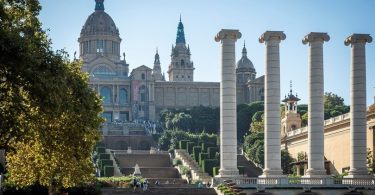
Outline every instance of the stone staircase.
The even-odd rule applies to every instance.
[[[188,167],[191,170],[192,180],[195,181],[199,180],[204,182],[205,183],[212,182],[212,177],[210,176],[206,173],[200,170],[200,168],[197,162],[188,154],[186,150],[182,150],[176,149],[175,152],[175,157],[181,160],[183,165]]]
[[[240,166],[244,166],[245,168],[245,175],[243,176],[252,177],[257,177],[262,174],[262,169],[258,167],[252,162],[247,159],[244,155],[239,155],[241,154],[237,155],[237,165]]]
[[[110,160],[114,161],[113,162],[114,172],[114,176],[119,177],[119,176],[123,176],[123,174],[122,174],[118,165],[115,159],[113,154],[110,149],[106,149],[106,153],[110,154]]]

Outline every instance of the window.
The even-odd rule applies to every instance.
[[[184,60],[181,60],[181,66],[182,66],[186,65],[184,64]]]
[[[182,75],[182,78],[184,78],[184,75]]]
[[[107,123],[112,122],[112,112],[103,112],[102,117],[105,118],[105,119]]]
[[[145,74],[143,72],[141,75],[141,79],[144,80],[145,80]]]
[[[102,40],[97,40],[97,45],[96,43],[97,49],[97,53],[103,53],[104,49],[104,41]]]
[[[112,96],[111,89],[108,87],[101,87],[100,92],[100,94],[103,98],[103,104],[111,104],[112,102]]]
[[[120,118],[119,119],[123,122],[129,121],[129,112],[120,112]]]
[[[122,105],[126,104],[128,100],[126,99],[128,99],[127,90],[125,88],[121,88],[120,91],[120,95],[119,93],[120,99],[119,101],[120,105]]]
[[[110,69],[110,68],[105,65],[100,65],[96,67],[92,72],[93,75],[102,76],[110,76],[115,75],[117,74]]]
[[[178,78],[178,75],[176,75],[176,78]]]
[[[143,102],[147,101],[147,88],[143,85],[142,85],[139,90],[140,97],[141,97],[140,101]]]
[[[190,76],[187,77],[190,78]]]

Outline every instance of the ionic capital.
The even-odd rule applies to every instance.
[[[265,31],[267,32],[263,33],[259,39],[259,42],[262,43],[274,40],[275,41],[279,41],[284,40],[286,39],[286,35],[282,32],[284,31]]]
[[[372,36],[371,38],[370,34],[353,34],[351,35],[345,39],[344,44],[347,46],[351,44],[358,43],[363,43],[363,44],[367,43],[371,43],[372,41]]]
[[[230,29],[222,29],[215,37],[215,41],[217,42],[227,39],[236,41],[236,40],[241,38],[242,34],[238,31],[240,30]]]
[[[305,44],[315,42],[319,42],[323,43],[324,41],[328,42],[330,40],[330,36],[326,33],[316,32],[312,32],[310,33],[303,38],[302,43]]]

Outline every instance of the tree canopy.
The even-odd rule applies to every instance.
[[[91,152],[100,135],[98,130],[103,119],[99,116],[102,110],[100,97],[88,86],[88,77],[80,71],[82,62],[76,60],[70,61],[66,53],[62,51],[54,52],[51,48],[51,42],[42,28],[38,16],[41,7],[38,1],[14,0],[0,0],[0,128],[0,147],[6,149],[6,158],[7,182],[21,187],[37,184],[51,187],[71,187],[87,181],[93,178],[93,166],[91,162]]]

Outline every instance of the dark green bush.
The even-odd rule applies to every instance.
[[[243,166],[239,166],[237,167],[239,171],[240,176],[241,175],[244,175],[245,173],[245,167]]]
[[[207,173],[211,176],[213,176],[213,167],[217,166],[219,165],[219,161],[216,159],[206,159],[202,161],[202,170]]]
[[[96,151],[98,154],[105,153],[105,147],[96,147]]]
[[[173,166],[177,166],[182,164],[182,161],[179,159],[175,158],[175,160],[174,158],[172,162]]]
[[[194,142],[187,142],[187,152],[190,154],[192,154],[193,150],[193,147],[197,144]]]
[[[218,147],[208,147],[207,152],[209,154],[209,158],[212,159],[216,159],[216,153],[219,153],[220,151]]]
[[[103,168],[106,166],[113,166],[113,161],[108,159],[103,159],[99,160],[99,169],[101,170],[105,170]]]
[[[110,154],[102,153],[100,154],[99,155],[99,159],[110,159]]]
[[[208,153],[200,153],[199,156],[199,163],[198,161],[199,166],[202,166],[202,161],[209,158],[209,157]]]
[[[201,147],[199,146],[194,146],[193,149],[193,156],[196,162],[199,162],[199,155],[201,152]]]
[[[104,166],[104,177],[110,177],[114,176],[114,167],[112,166]]]
[[[180,141],[179,142],[179,149],[185,149],[186,151],[187,147],[187,143],[191,141],[187,140],[182,140]]]
[[[216,143],[213,143],[210,142],[206,143],[201,143],[202,151],[203,152],[208,153],[208,147],[216,147],[217,146]]]

